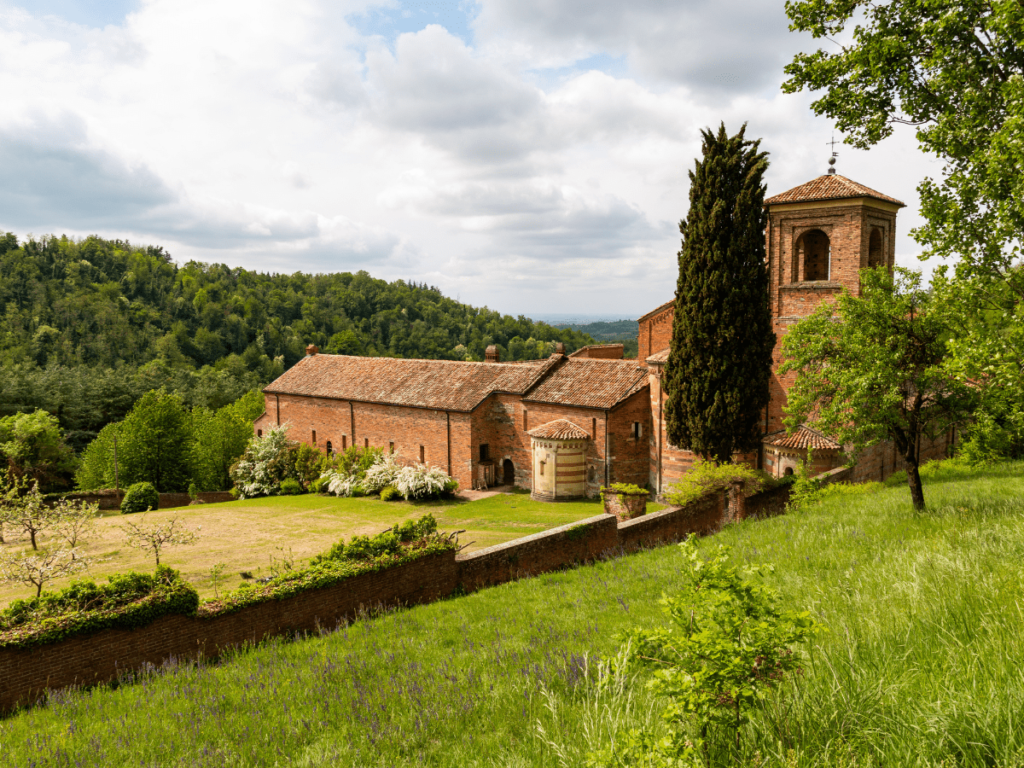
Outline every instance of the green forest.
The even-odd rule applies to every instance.
[[[617,321],[601,321],[582,324],[566,323],[568,324],[558,323],[555,327],[571,329],[590,336],[599,344],[616,343],[622,343],[624,347],[624,358],[636,358],[638,351],[638,343],[639,329],[637,320],[619,320]]]
[[[31,237],[22,241],[9,232],[0,236],[0,371],[0,417],[40,409],[55,415],[71,446],[80,452],[106,424],[122,420],[144,393],[161,388],[177,395],[185,406],[220,409],[273,380],[302,357],[311,342],[327,353],[414,358],[481,360],[489,343],[498,345],[503,360],[537,359],[549,355],[560,340],[569,352],[596,341],[587,334],[463,304],[442,295],[438,288],[399,280],[390,283],[365,273],[305,274],[269,274],[193,261],[178,267],[163,248],[101,238]]]

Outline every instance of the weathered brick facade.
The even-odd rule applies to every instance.
[[[437,466],[455,478],[464,489],[511,483],[532,489],[533,459],[529,430],[563,418],[587,433],[584,464],[586,496],[597,496],[602,485],[613,482],[646,483],[648,475],[648,440],[651,427],[646,370],[634,361],[602,357],[608,351],[601,348],[599,356],[570,358],[556,352],[549,360],[520,364],[380,360],[312,354],[266,389],[266,411],[254,425],[259,434],[274,424],[287,425],[289,438],[326,450],[340,451],[352,445],[381,447],[393,452],[399,461]],[[374,368],[404,384],[373,387]],[[366,402],[372,397],[393,402]]]

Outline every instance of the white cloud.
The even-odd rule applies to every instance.
[[[471,29],[429,25],[394,36],[360,32],[353,22],[377,7],[404,19],[402,3],[382,0],[296,0],[290,4],[231,0],[145,0],[117,26],[88,28],[53,17],[35,17],[0,0],[0,230],[104,235],[165,244],[178,260],[194,258],[286,272],[365,269],[378,277],[426,280],[465,300],[519,314],[541,311],[641,313],[672,295],[678,234],[674,224],[686,214],[688,172],[700,151],[699,128],[724,122],[731,131],[745,121],[772,153],[771,192],[780,191],[823,172],[829,126],[809,114],[807,97],[780,95],[781,67],[802,41],[788,35],[782,7],[753,0],[696,0],[675,8],[650,0],[622,3],[609,0],[481,0]],[[904,141],[871,153],[842,152],[840,172],[912,203],[913,184],[927,169]],[[914,246],[904,235],[897,252],[911,256]],[[458,8],[449,2],[440,20],[452,19]]]

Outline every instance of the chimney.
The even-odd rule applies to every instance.
[[[500,362],[500,355],[498,347],[492,344],[487,347],[485,351],[485,362],[490,363],[496,363]]]
[[[558,354],[565,355],[565,346],[563,342],[556,342],[555,347],[555,353]]]
[[[315,356],[319,351],[316,345],[311,344],[306,347],[307,356]]]

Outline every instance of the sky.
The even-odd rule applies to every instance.
[[[811,111],[812,94],[782,94],[783,68],[797,52],[815,50],[820,42],[789,31],[782,0],[426,0],[418,3],[393,0],[0,0],[0,230],[26,235],[102,236],[164,246],[180,264],[192,259],[269,272],[366,271],[376,277],[429,283],[458,300],[515,315],[635,317],[672,298],[677,273],[678,223],[688,211],[689,172],[700,153],[701,130],[724,122],[731,134],[743,124],[770,154],[769,196],[825,173],[834,128]],[[907,203],[897,222],[897,264],[921,268],[910,230],[920,224],[915,186],[940,167],[919,151],[909,128],[867,152],[840,145],[837,172]]]

